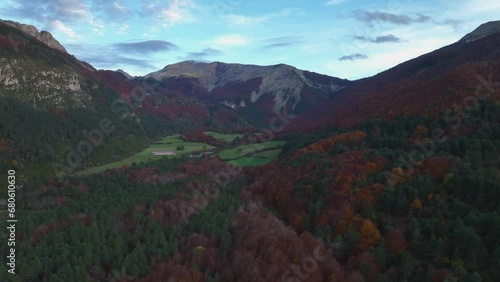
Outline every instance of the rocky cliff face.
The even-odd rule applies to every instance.
[[[50,47],[61,51],[67,53],[66,49],[52,36],[50,32],[45,31],[41,31],[39,32],[37,28],[33,26],[12,21],[5,20],[0,20],[0,22],[2,22],[15,28],[20,30],[26,34],[37,39],[38,40]]]
[[[263,99],[267,95],[271,95],[274,102],[273,109],[276,112],[280,112],[286,105],[293,109],[298,105],[303,98],[303,91],[305,87],[318,91],[317,95],[328,95],[336,92],[346,86],[347,81],[329,77],[321,82],[306,76],[304,71],[300,70],[288,65],[283,64],[268,66],[247,65],[239,64],[228,64],[217,62],[207,63],[203,63],[191,61],[186,61],[179,63],[166,66],[164,69],[147,75],[145,78],[151,78],[157,81],[163,81],[168,79],[183,78],[193,79],[197,82],[210,93],[220,93],[222,89],[230,85],[233,90],[238,87],[238,84],[244,84],[250,81],[258,81],[257,85],[252,89],[245,87],[247,93],[236,93],[241,95],[239,101],[220,101],[224,104],[234,104],[243,105],[251,103],[255,103]]]
[[[14,97],[29,103],[38,108],[91,108],[94,103],[92,99],[92,93],[97,91],[99,87],[97,82],[91,78],[94,70],[67,53],[63,47],[47,32],[40,32],[33,26],[0,20],[0,97]]]
[[[15,96],[21,100],[26,101],[36,107],[40,107],[50,106],[58,108],[75,107],[86,107],[90,105],[92,99],[88,87],[83,87],[82,83],[84,79],[81,75],[75,72],[71,68],[59,67],[49,67],[41,65],[28,59],[16,58],[18,59],[6,58],[0,58],[0,93],[3,95]]]

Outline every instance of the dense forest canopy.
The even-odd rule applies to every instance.
[[[8,277],[13,281],[161,281],[315,281],[498,281],[500,277],[500,163],[497,157],[500,149],[500,106],[497,102],[481,101],[478,107],[461,120],[461,127],[452,127],[445,117],[438,120],[423,116],[399,116],[391,120],[368,120],[354,129],[330,128],[314,133],[288,136],[279,160],[265,166],[240,168],[229,165],[217,157],[163,159],[147,164],[137,164],[86,176],[72,176],[60,181],[55,178],[28,178],[17,193],[18,216],[17,245],[18,275]],[[2,255],[7,256],[7,246],[2,245]],[[1,265],[1,272],[6,273],[6,265]]]

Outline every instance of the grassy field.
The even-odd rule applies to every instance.
[[[224,134],[216,132],[210,131],[205,131],[204,133],[207,135],[213,136],[216,139],[220,141],[232,142],[235,138],[239,137],[240,138],[244,135],[242,134]]]
[[[244,145],[222,151],[219,155],[223,160],[232,160],[246,156],[250,154],[253,155],[265,151],[281,148],[285,143],[285,141],[272,141],[268,142],[255,144]]]
[[[79,175],[84,174],[98,173],[109,169],[118,168],[126,165],[130,166],[134,163],[148,162],[164,158],[173,158],[196,151],[209,150],[216,147],[207,144],[195,142],[186,142],[180,139],[180,134],[175,134],[164,138],[152,144],[147,148],[140,152],[132,156],[118,161],[86,169],[75,174]],[[286,143],[283,141],[272,141],[270,142],[240,146],[235,148],[227,149],[218,154],[221,158],[231,164],[241,166],[254,166],[266,164],[276,159],[280,155],[281,147]],[[243,136],[240,134],[224,134],[207,131],[206,134],[214,136],[215,139],[231,142],[234,138]],[[153,155],[153,151],[169,151],[174,152],[177,156],[157,156]],[[184,146],[184,150],[176,150],[180,145]]]
[[[234,148],[229,149],[222,151],[219,155],[222,159],[233,165],[242,166],[254,166],[263,165],[271,162],[278,158],[278,157],[281,152],[281,147],[286,143],[283,141],[271,141],[269,142],[255,144],[245,145]]]
[[[214,146],[202,143],[192,142],[185,142],[180,139],[180,134],[174,134],[176,135],[169,136],[163,139],[152,144],[144,150],[134,155],[119,161],[114,162],[106,164],[101,166],[89,168],[78,173],[78,174],[82,174],[97,173],[109,169],[114,168],[118,168],[124,165],[130,165],[133,163],[137,163],[154,161],[164,157],[171,158],[196,151],[203,150],[208,150],[214,148]],[[153,151],[169,151],[174,152],[177,156],[157,156],[153,155]],[[180,145],[184,146],[184,150],[177,150],[177,146],[181,146]]]

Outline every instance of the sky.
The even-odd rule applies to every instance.
[[[372,1],[356,0],[255,0],[251,1],[235,0],[145,0],[139,1],[113,0],[5,0],[0,3],[0,18],[33,25],[40,30],[48,30],[72,54],[79,59],[88,62],[98,69],[122,69],[133,75],[143,75],[163,68],[167,65],[187,60],[265,65],[284,63],[301,69],[352,80],[374,75],[398,64],[455,42],[484,22],[500,19],[500,0],[464,0],[460,1],[428,0],[417,1],[407,0]]]

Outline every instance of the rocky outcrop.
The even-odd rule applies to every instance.
[[[170,78],[195,78],[201,86],[210,92],[218,87],[223,87],[230,84],[243,83],[260,77],[260,84],[257,89],[246,94],[245,100],[253,104],[266,95],[271,95],[274,102],[274,111],[277,112],[281,111],[285,105],[289,105],[293,109],[302,100],[302,91],[304,87],[308,87],[319,90],[323,93],[333,93],[340,89],[345,85],[333,80],[323,83],[306,78],[303,71],[291,66],[283,64],[267,66],[248,65],[240,64],[228,64],[217,62],[205,63],[190,61],[185,61],[180,63],[169,65],[159,71],[146,75],[145,78],[150,78],[160,81]]]
[[[66,49],[52,36],[50,32],[46,31],[41,31],[39,32],[37,28],[33,26],[12,21],[6,20],[0,20],[2,22],[20,30],[26,34],[37,39],[45,44],[50,47],[61,51],[67,53]]]

